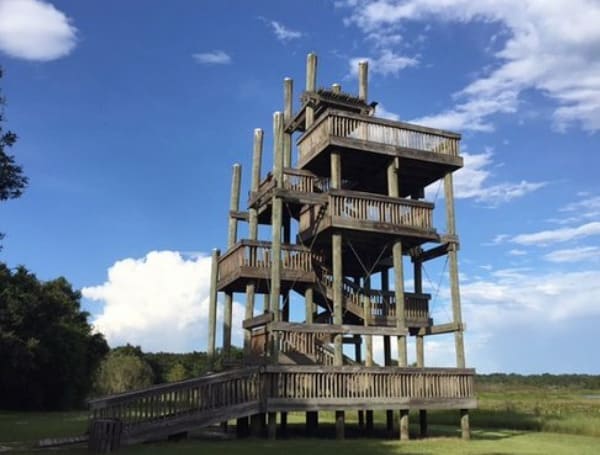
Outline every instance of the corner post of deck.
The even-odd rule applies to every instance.
[[[272,439],[272,440],[276,439],[277,427],[277,413],[275,412],[268,412],[267,417],[267,431],[268,439]]]
[[[360,99],[366,102],[368,99],[368,60],[358,62],[358,69],[359,91],[359,99]]]
[[[399,413],[400,415],[399,424],[400,430],[399,434],[400,440],[404,441],[409,440],[410,436],[409,435],[409,409],[401,409]]]
[[[263,145],[263,130],[259,128],[254,130],[253,139],[252,174],[251,175],[251,195],[257,194],[259,188],[262,159]],[[245,320],[251,319],[254,315],[256,289],[256,285],[253,281],[246,285],[246,295]],[[258,227],[257,210],[253,207],[249,207],[249,214],[248,219],[249,221],[248,232],[250,240],[258,240]],[[251,345],[252,329],[244,330],[244,350],[247,357],[251,354]]]
[[[311,52],[307,55],[306,74],[306,92],[313,92],[316,90],[317,76],[317,55]],[[307,130],[314,122],[314,109],[310,106],[306,108],[305,127]]]
[[[210,285],[209,308],[209,323],[207,352],[211,365],[214,360],[216,344],[216,323],[217,303],[218,291],[217,293],[218,270],[218,264],[220,253],[220,249],[212,249],[211,266],[211,278]]]
[[[331,91],[336,94],[340,94],[341,92],[341,85],[338,83],[333,83],[331,87]]]
[[[444,178],[444,188],[446,209],[447,225],[447,232],[449,237],[448,254],[448,261],[451,295],[453,321],[457,328],[455,332],[455,340],[456,360],[458,368],[465,368],[465,359],[462,320],[460,295],[459,291],[458,270],[458,261],[457,257],[458,243],[456,235],[453,184],[453,176],[449,171]]]
[[[275,191],[272,198],[272,235],[271,256],[271,282],[270,309],[273,313],[274,321],[281,321],[280,306],[281,284],[282,222],[282,217],[283,207],[282,200]],[[273,119],[273,148],[274,152],[273,167],[273,177],[276,183],[276,188],[280,190],[283,186],[283,114],[280,112],[275,112]],[[274,360],[277,360],[278,350],[278,342],[276,333],[271,333],[271,352]]]
[[[237,213],[233,212],[239,212],[241,177],[241,166],[238,162],[233,165],[232,176],[230,206],[228,233],[228,249],[232,248],[235,244],[237,240],[238,224]],[[232,321],[233,292],[226,292],[224,302],[223,325],[223,353],[226,358],[229,357],[231,348]]]

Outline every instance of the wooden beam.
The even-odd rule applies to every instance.
[[[294,323],[278,322],[276,321],[269,324],[270,330],[277,331],[293,332],[312,333],[316,333],[339,334],[343,335],[347,334],[364,335],[386,335],[391,336],[406,335],[409,329],[404,328],[400,329],[396,327],[387,327],[365,326],[355,325],[333,324],[323,324],[315,323],[311,324],[301,323]]]
[[[420,336],[429,335],[444,334],[451,333],[459,331],[464,331],[466,328],[466,324],[462,323],[458,324],[454,322],[450,323],[435,325],[428,327],[421,328],[417,333]]]
[[[256,327],[263,326],[273,321],[273,313],[269,312],[264,314],[244,320],[242,323],[243,329],[252,329]]]

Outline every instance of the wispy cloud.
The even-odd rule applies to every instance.
[[[198,53],[192,54],[195,61],[201,64],[216,65],[223,65],[232,63],[232,57],[225,52],[221,50],[215,50],[210,52]]]
[[[393,112],[388,111],[381,103],[376,106],[375,117],[382,118],[390,120],[397,121],[401,118],[400,117],[399,115]]]
[[[298,39],[302,37],[303,33],[299,31],[293,30],[287,27],[281,23],[277,21],[268,21],[264,20],[272,29],[277,39],[282,42],[287,42],[291,40]]]
[[[524,196],[545,186],[547,182],[531,182],[524,180],[517,182],[504,182],[492,184],[489,181],[493,176],[491,168],[494,164],[493,159],[493,153],[491,149],[487,149],[484,153],[478,154],[463,153],[464,167],[454,174],[454,192],[456,198],[469,199],[492,206],[496,206]],[[427,188],[430,196],[435,190],[435,184]]]
[[[62,12],[46,1],[38,0],[0,0],[0,50],[11,57],[34,61],[51,61],[69,55],[75,47],[77,42],[77,30],[70,19]]]
[[[575,227],[567,227],[517,235],[511,238],[511,241],[523,245],[533,245],[544,246],[558,242],[565,242],[592,236],[600,235],[600,222],[591,222]]]
[[[561,2],[524,2],[520,0],[490,1],[452,0],[439,1],[423,0],[348,0],[336,2],[350,10],[345,22],[359,27],[367,37],[379,34],[392,36],[398,41],[398,30],[408,22],[431,22],[435,20],[446,22],[493,22],[505,27],[502,44],[496,35],[493,47],[500,49],[493,55],[497,61],[479,78],[455,94],[456,104],[440,113],[422,118],[427,123],[445,128],[466,130],[489,131],[493,129],[492,116],[499,113],[512,113],[518,110],[520,96],[525,90],[535,89],[557,104],[553,114],[554,126],[561,131],[575,124],[588,131],[600,130],[600,27],[600,3],[589,0],[572,0],[567,6]]]
[[[350,74],[353,76],[357,76],[358,72],[358,63],[361,61],[369,61],[369,71],[374,74],[379,74],[383,76],[398,76],[401,71],[406,68],[417,66],[419,62],[418,57],[411,57],[398,54],[389,49],[384,49],[378,53],[378,57],[355,57],[350,59],[349,62]]]
[[[596,259],[600,258],[600,248],[595,246],[590,246],[588,247],[579,247],[567,249],[556,250],[549,253],[544,256],[545,259],[551,262],[561,263],[576,262],[592,259]]]

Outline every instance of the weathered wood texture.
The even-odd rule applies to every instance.
[[[474,371],[468,369],[416,368],[369,368],[362,366],[295,366],[282,366],[250,367],[176,383],[160,385],[147,389],[106,397],[89,402],[91,423],[103,419],[118,419],[123,425],[121,442],[128,443],[140,441],[149,437],[166,436],[191,428],[265,412],[310,411],[314,410],[395,409],[469,409],[476,405],[473,384]]]

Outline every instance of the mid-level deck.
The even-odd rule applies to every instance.
[[[298,167],[326,177],[330,172],[329,152],[333,150],[342,151],[342,178],[359,182],[358,187],[361,191],[384,194],[387,192],[385,174],[390,158],[399,158],[398,179],[401,196],[419,195],[424,187],[444,177],[446,173],[461,168],[464,162],[459,155],[460,135],[436,129],[346,112],[328,110],[298,140],[299,159]]]

